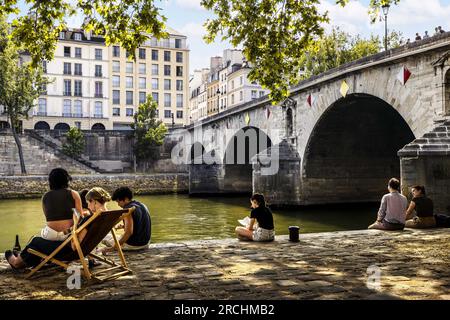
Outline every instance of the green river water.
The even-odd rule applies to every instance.
[[[202,198],[190,197],[186,195],[152,195],[150,196],[139,196],[135,199],[146,204],[149,208],[152,220],[152,243],[202,239],[220,239],[234,236],[234,229],[238,224],[237,220],[242,218],[249,214],[249,197],[218,197]],[[324,232],[333,231],[364,229],[376,219],[377,205],[348,205],[336,207],[311,207],[296,209],[273,210],[276,235],[288,234],[288,228],[291,224],[300,226],[300,233]],[[14,246],[15,234],[19,235],[21,246],[25,246],[30,237],[38,233],[45,222],[40,199],[29,199],[25,200],[0,200],[1,219],[0,238],[0,253]],[[118,205],[114,202],[108,203],[108,209],[117,209]]]

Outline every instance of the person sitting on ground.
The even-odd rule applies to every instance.
[[[445,33],[445,32],[440,25],[439,27],[438,25],[438,30],[439,34]]]
[[[420,33],[416,33],[416,37],[415,40],[417,41],[422,40],[421,36],[418,34]]]
[[[436,36],[440,34],[439,29],[439,27],[436,27],[435,30],[434,36]]]
[[[412,192],[413,198],[406,212],[406,220],[405,227],[410,228],[415,228],[419,229],[426,228],[431,228],[436,227],[436,222],[433,211],[433,203],[431,199],[427,197],[425,191],[425,187],[420,185],[412,187]],[[414,210],[416,214],[414,217]]]
[[[427,39],[430,38],[430,37],[427,30],[426,32],[425,30],[425,33],[423,37],[423,39]]]
[[[235,231],[237,235],[240,240],[267,241],[273,241],[275,236],[273,216],[272,211],[266,205],[264,195],[256,193],[251,197],[250,201],[252,210],[250,216],[250,224],[246,227],[236,227]],[[258,228],[254,229],[255,222],[259,223],[258,224]]]
[[[384,195],[382,198],[380,207],[378,212],[378,216],[376,222],[369,226],[368,229],[391,230],[403,230],[405,225],[405,211],[407,207],[407,198],[400,193],[400,183],[398,179],[393,178],[389,180],[388,186],[389,194]]]
[[[70,229],[73,225],[73,213],[72,209],[75,208],[78,212],[82,212],[81,198],[77,192],[69,188],[69,183],[72,179],[66,170],[62,168],[56,168],[51,171],[49,175],[49,183],[50,191],[44,194],[42,199],[43,209],[47,222],[46,227],[41,230],[41,238],[48,240],[57,240],[55,241],[65,240],[69,235]]]
[[[120,207],[124,209],[135,207],[135,209],[132,215],[125,218],[123,225],[118,227],[124,229],[124,233],[119,241],[122,249],[128,251],[139,250],[147,248],[151,238],[151,219],[149,211],[146,205],[138,201],[133,199],[133,191],[128,187],[124,186],[117,189],[113,192],[112,200],[117,202]],[[106,252],[116,250],[112,237],[109,235],[101,242],[108,247],[103,251]]]
[[[48,240],[41,237],[34,237],[21,253],[19,254],[10,250],[5,253],[5,257],[13,269],[19,269],[37,266],[42,260],[41,258],[28,252],[28,249],[33,249],[47,255],[51,254],[56,249],[65,241],[61,240]],[[109,194],[101,188],[92,188],[86,195],[89,210],[93,213],[107,211],[105,203],[111,200]],[[76,250],[73,240],[70,246],[64,246],[60,252],[54,257],[58,259],[65,256],[72,251]],[[81,244],[88,231],[89,226],[80,232],[78,237]],[[82,210],[77,210],[78,212],[82,212]]]

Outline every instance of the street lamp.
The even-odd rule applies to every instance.
[[[388,47],[388,38],[387,22],[387,18],[389,11],[390,5],[388,4],[386,4],[382,6],[382,10],[385,17],[384,19],[385,21],[385,50],[387,53]]]

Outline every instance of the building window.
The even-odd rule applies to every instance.
[[[66,47],[65,45],[64,50],[64,57],[70,57],[71,55],[71,49],[70,47]]]
[[[75,127],[80,130],[81,130],[81,123],[82,122],[78,121],[73,122],[75,123]]]
[[[120,62],[118,61],[113,61],[112,70],[114,72],[120,72]]]
[[[139,80],[139,89],[145,89],[146,87],[146,78],[142,77],[140,77]]]
[[[65,99],[63,102],[63,109],[62,116],[65,117],[71,117],[71,100]]]
[[[182,39],[175,39],[175,48],[181,48],[182,41],[180,40]]]
[[[170,76],[171,74],[171,66],[169,65],[164,65],[164,76]]]
[[[102,65],[95,65],[95,77],[102,77]]]
[[[70,75],[71,73],[71,63],[68,63],[64,62],[64,67],[63,74],[67,74]]]
[[[96,98],[100,98],[103,97],[103,82],[99,81],[96,81],[95,84],[95,96]]]
[[[80,100],[75,100],[74,105],[74,117],[81,118],[82,116],[82,101]]]
[[[112,86],[115,87],[120,87],[120,76],[112,76]]]
[[[231,104],[234,104],[234,94],[232,94],[231,97]]]
[[[43,73],[47,73],[47,61],[42,61],[42,63]]]
[[[265,94],[265,92],[264,91],[260,91],[259,93],[259,97],[263,97]]]
[[[98,60],[102,60],[102,49],[95,49],[95,59]]]
[[[133,91],[126,91],[126,104],[129,105],[133,105]]]
[[[83,40],[82,39],[82,35],[79,33],[75,33],[74,36],[74,40],[79,41]]]
[[[240,85],[243,85],[243,76],[241,76],[240,79]]]
[[[63,31],[59,33],[59,39],[64,40],[65,40],[65,32]]]
[[[82,48],[76,47],[75,50],[75,57],[78,58],[82,58]]]
[[[183,117],[183,111],[178,111],[176,112],[177,116],[177,119],[182,119]]]
[[[152,92],[152,98],[158,105],[159,103],[159,93],[155,92]]]
[[[154,61],[158,61],[158,50],[152,50],[152,60]]]
[[[82,96],[82,81],[80,80],[75,80],[74,83],[74,95],[77,96]]]
[[[179,77],[183,76],[183,67],[181,66],[177,66],[176,69],[176,76],[180,76]]]
[[[243,91],[240,91],[240,101],[244,100],[243,99]]]
[[[133,88],[133,77],[126,77],[126,88]]]
[[[144,48],[139,48],[139,58],[142,59],[146,59],[146,49]]]
[[[47,116],[47,99],[43,98],[39,98],[38,105],[38,111],[37,115],[40,116]]]
[[[159,79],[155,78],[152,78],[152,89],[154,90],[158,90],[159,88]]]
[[[145,103],[146,101],[146,92],[139,92],[139,104]]]
[[[102,118],[103,116],[103,106],[101,101],[97,101],[95,102],[94,113],[94,117],[98,118]]]
[[[139,63],[139,74],[146,74],[146,64],[144,63]]]
[[[117,105],[120,104],[120,91],[118,90],[113,90],[113,104]]]
[[[164,51],[164,61],[169,62],[170,62],[171,58],[170,60],[170,51]]]
[[[133,117],[134,110],[132,109],[134,108],[126,108],[126,116],[129,117]]]
[[[183,61],[183,53],[181,52],[176,52],[176,62],[178,63],[182,63]]]
[[[182,91],[183,89],[183,80],[176,80],[176,90],[178,91]]]
[[[177,99],[176,103],[178,108],[182,108],[183,106],[183,94],[177,94],[176,97],[177,95]]]
[[[126,73],[133,73],[133,62],[126,62]]]
[[[118,46],[113,46],[113,57],[120,57],[120,47]]]
[[[152,64],[152,75],[158,75],[159,73],[159,68],[158,64]]]
[[[120,116],[120,109],[121,108],[115,107],[113,108],[112,109],[112,115],[115,116]]]
[[[172,114],[170,110],[165,110],[164,113],[164,117],[167,118],[171,118],[171,114]]]
[[[171,107],[171,94],[169,93],[165,93],[164,96],[164,107]]]
[[[74,66],[74,74],[80,76],[82,76],[82,64],[78,63],[75,63]]]
[[[251,93],[251,97],[252,99],[256,99],[257,97],[257,91],[256,90],[252,90]]]
[[[231,83],[231,90],[235,89],[234,88],[234,80],[232,80]]]
[[[71,96],[71,80],[64,80],[64,96]]]
[[[164,79],[164,90],[171,90],[171,80],[169,79]]]

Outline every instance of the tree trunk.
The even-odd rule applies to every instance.
[[[25,175],[27,174],[24,160],[22,146],[14,125],[14,123],[12,119],[10,119],[11,124],[11,128],[13,136],[17,146],[19,154],[19,158],[21,169],[22,174]]]

